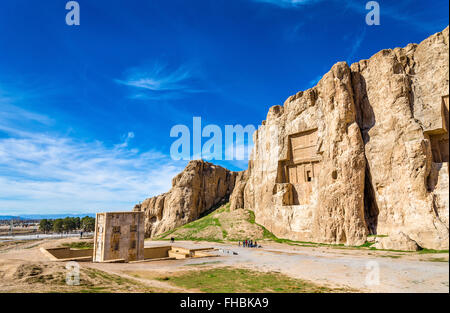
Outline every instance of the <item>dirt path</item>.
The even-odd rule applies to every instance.
[[[222,257],[215,258],[214,261],[222,262],[216,265],[226,265],[264,271],[273,271],[280,272],[292,277],[308,280],[318,284],[333,287],[348,287],[360,290],[364,292],[449,292],[449,273],[448,254],[434,254],[398,253],[394,252],[352,249],[341,249],[326,247],[319,247],[315,248],[294,246],[274,243],[264,243],[262,249],[244,248],[228,244],[216,244],[185,242],[176,242],[177,245],[189,247],[199,247],[212,246],[228,251],[238,252],[238,255],[224,253]],[[185,260],[185,264],[206,262],[203,258],[196,260]],[[156,242],[150,241],[147,245],[167,244],[167,242]],[[369,279],[375,276],[377,270],[379,274],[379,282],[375,279]],[[444,259],[448,262],[436,262],[435,259]]]
[[[122,264],[79,263],[81,267],[95,269],[136,281],[152,288],[169,292],[192,292],[196,291],[176,287],[164,281],[155,279],[159,277],[169,277],[187,271],[215,267],[228,266],[263,271],[279,272],[292,277],[310,281],[322,286],[341,288],[349,288],[367,292],[449,292],[449,273],[448,254],[430,254],[404,253],[355,249],[342,249],[327,247],[305,247],[265,242],[262,249],[239,247],[235,244],[225,244],[204,242],[178,241],[175,245],[190,248],[201,248],[212,247],[217,249],[219,257]],[[38,264],[50,272],[55,263],[50,261],[39,251],[39,247],[56,247],[73,239],[48,239],[32,242],[0,244],[0,291],[5,284],[13,285],[14,272],[23,264]],[[145,246],[169,245],[168,241],[146,241]],[[379,272],[379,283],[374,279],[367,281]],[[65,263],[55,262],[61,267],[65,267]]]
[[[192,291],[174,286],[166,282],[161,281],[153,279],[148,279],[139,277],[136,275],[130,275],[126,272],[141,274],[145,277],[145,274],[143,274],[137,270],[133,270],[133,268],[124,268],[123,264],[110,264],[90,263],[86,263],[81,266],[97,269],[110,274],[118,275],[125,278],[140,282],[144,284],[149,287],[157,288],[163,290],[167,290],[167,292],[184,293],[188,293]]]

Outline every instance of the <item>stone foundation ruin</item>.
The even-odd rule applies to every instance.
[[[175,246],[168,246],[144,247],[144,218],[142,212],[109,212],[96,214],[96,223],[93,249],[75,249],[66,247],[45,249],[41,247],[41,252],[46,255],[49,260],[65,262],[69,261],[89,261],[105,263],[129,263],[192,258],[215,257],[214,248],[205,248],[191,249]]]

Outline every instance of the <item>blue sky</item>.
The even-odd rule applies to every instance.
[[[338,61],[352,62],[367,58],[384,48],[402,47],[411,42],[418,42],[448,26],[448,1],[379,1],[381,9],[381,26],[366,26],[366,1],[284,0],[169,0],[161,1],[129,0],[125,1],[79,0],[81,11],[81,26],[65,25],[65,0],[32,1],[6,0],[0,2],[0,215],[78,213],[112,210],[130,210],[136,202],[168,190],[173,176],[183,169],[187,161],[175,161],[170,158],[170,146],[176,138],[170,138],[170,129],[179,123],[192,128],[193,116],[201,116],[203,124],[258,126],[265,117],[270,106],[283,103],[288,96],[311,87]],[[246,161],[211,161],[233,170],[246,169]]]

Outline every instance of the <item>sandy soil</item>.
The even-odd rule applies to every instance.
[[[256,270],[281,272],[291,277],[303,279],[328,287],[349,288],[363,292],[449,292],[449,273],[448,254],[429,254],[405,253],[356,249],[343,249],[328,247],[303,247],[262,241],[263,248],[245,248],[232,244],[180,241],[174,245],[195,248],[213,247],[218,249],[218,257],[125,264],[103,264],[87,262],[80,263],[82,275],[89,286],[103,286],[105,291],[128,292],[193,292],[197,290],[186,290],[154,279],[160,277],[174,275],[187,271],[223,266],[229,266]],[[71,286],[67,286],[62,282],[65,275],[65,263],[48,261],[39,250],[40,247],[55,247],[67,242],[75,241],[79,239],[65,238],[17,242],[0,243],[0,292],[42,292],[55,291],[59,292],[82,291]],[[116,283],[117,279],[105,280],[99,276],[91,277],[92,271],[99,271],[123,278],[125,282]],[[146,241],[145,246],[169,245],[167,241]],[[368,281],[366,277],[372,277],[379,270],[379,285],[376,279]],[[201,266],[191,266],[195,264],[204,264]]]
[[[66,262],[59,262],[49,261],[46,257],[39,249],[41,247],[47,248],[54,247],[58,247],[65,243],[79,241],[78,239],[68,238],[62,239],[50,239],[0,242],[0,292],[171,292],[171,290],[163,289],[158,286],[147,284],[135,279],[131,280],[126,275],[120,276],[113,275],[89,266],[90,262],[82,262],[78,263],[80,267],[79,275],[80,279],[80,285],[72,286],[67,284],[66,281],[68,271]]]

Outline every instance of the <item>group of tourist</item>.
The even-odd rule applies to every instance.
[[[257,248],[262,246],[258,246],[258,244],[255,239],[254,243],[253,240],[245,240],[243,241],[242,242],[242,246],[244,247]],[[239,241],[239,246],[241,246],[241,241]]]

